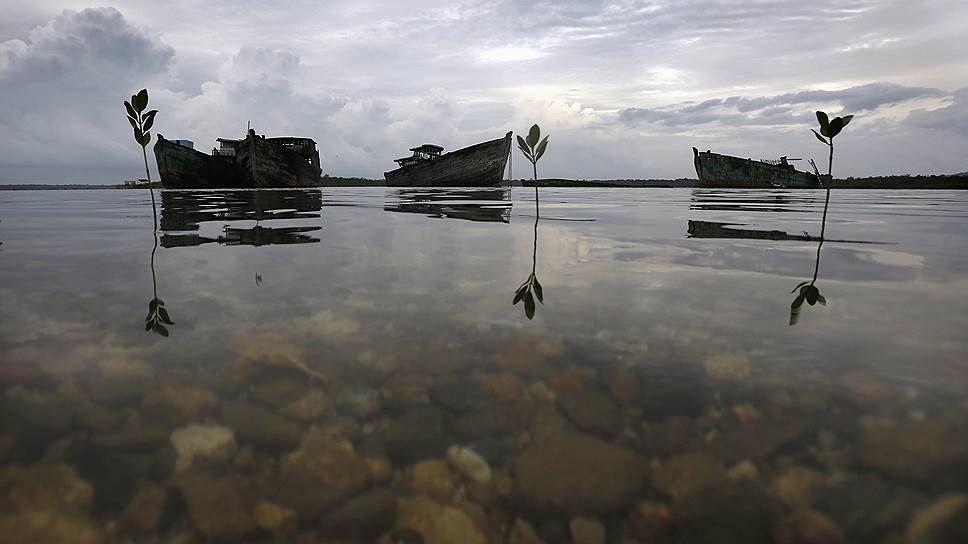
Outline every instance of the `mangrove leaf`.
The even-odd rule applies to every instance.
[[[142,89],[134,98],[133,96],[132,104],[139,113],[145,110],[148,104],[148,93],[146,89]]]
[[[540,139],[540,129],[538,125],[534,124],[531,128],[528,135],[527,140],[528,147],[533,151],[535,147],[538,143]]]

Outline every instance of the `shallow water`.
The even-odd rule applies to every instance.
[[[151,200],[147,191],[0,191],[0,391],[0,503],[6,511],[0,529],[25,541],[54,541],[61,530],[75,542],[237,541],[524,542],[532,528],[547,542],[566,542],[603,529],[609,542],[801,542],[820,530],[820,541],[899,542],[929,535],[961,535],[968,515],[968,233],[968,193],[940,191],[833,191],[820,244],[825,193],[818,191],[543,189],[515,188],[511,191],[358,189],[157,193],[160,231],[153,237]],[[804,281],[824,298],[790,311]]]

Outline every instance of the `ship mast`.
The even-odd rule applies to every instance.
[[[506,181],[510,183],[512,178],[513,164],[513,152],[509,147],[508,161],[507,172],[507,176]]]

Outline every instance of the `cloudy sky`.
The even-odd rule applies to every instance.
[[[217,136],[241,136],[248,120],[263,134],[311,136],[320,144],[323,171],[332,175],[378,177],[413,145],[431,140],[450,150],[540,124],[552,141],[541,165],[541,176],[580,178],[694,177],[690,146],[757,158],[825,156],[825,148],[810,135],[816,109],[857,115],[839,138],[835,176],[968,171],[968,3],[963,0],[668,1],[500,0],[489,2],[436,1],[169,1],[114,0],[102,5],[83,1],[5,0],[0,26],[0,182],[113,183],[138,176],[141,162],[120,102],[142,87],[150,89],[152,107],[160,110],[154,127],[166,137],[192,139],[200,149],[209,149]]]

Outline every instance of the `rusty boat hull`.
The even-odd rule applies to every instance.
[[[178,144],[159,135],[153,148],[161,180],[162,186],[169,189],[199,189],[239,187],[243,183],[233,157],[210,155]]]
[[[320,184],[321,176],[318,154],[314,140],[306,138],[267,138],[256,135],[251,130],[249,135],[236,146],[236,163],[247,187],[258,188],[280,188],[315,187]]]
[[[819,188],[821,185],[816,175],[812,173],[795,170],[793,166],[788,164],[772,164],[767,162],[715,153],[709,151],[701,152],[693,146],[695,167],[700,187],[711,188]]]
[[[229,142],[231,154],[206,154],[178,144],[159,135],[154,147],[155,155],[163,188],[171,189],[250,188],[287,188],[319,186],[321,179],[320,161],[315,141],[308,138],[268,138],[256,134],[251,129],[244,140],[223,140]]]
[[[481,143],[445,154],[434,160],[405,166],[385,173],[386,186],[394,187],[497,187],[503,185],[505,169],[510,151],[512,133],[508,132],[505,137]]]

